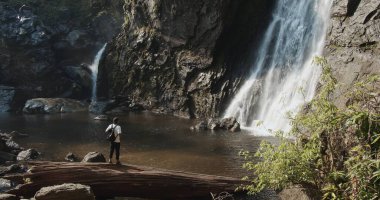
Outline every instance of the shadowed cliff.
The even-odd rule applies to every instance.
[[[274,1],[257,1],[245,0],[241,1],[219,0],[198,0],[194,1],[176,0],[150,1],[130,0],[125,3],[125,23],[122,33],[107,47],[106,56],[101,64],[99,82],[99,95],[107,98],[124,97],[142,105],[146,109],[166,113],[170,113],[183,117],[199,117],[214,116],[220,114],[228,100],[234,93],[245,77],[249,75],[250,63],[263,32],[266,28],[270,19]]]

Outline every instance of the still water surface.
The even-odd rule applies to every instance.
[[[150,113],[132,113],[119,116],[123,134],[121,138],[121,163],[127,163],[183,171],[237,177],[242,177],[245,172],[241,167],[243,160],[237,155],[241,149],[255,151],[262,140],[268,140],[275,143],[275,138],[255,137],[246,132],[236,133],[231,133],[223,131],[213,132],[209,131],[199,132],[192,131],[188,128],[196,122],[192,120],[180,119],[169,116],[157,115]],[[64,161],[65,154],[72,152],[81,158],[89,152],[94,151],[102,152],[108,159],[108,143],[105,139],[104,130],[111,121],[97,121],[92,119],[96,116],[86,113],[43,115],[19,115],[18,114],[0,114],[0,131],[16,131],[29,134],[29,137],[16,140],[20,145],[26,148],[34,148],[41,152],[43,160]]]

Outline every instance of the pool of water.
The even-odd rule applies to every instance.
[[[194,120],[183,119],[143,112],[144,113],[132,113],[119,116],[123,134],[121,138],[121,162],[125,163],[155,167],[174,170],[237,177],[242,177],[245,172],[241,167],[243,162],[242,158],[237,155],[241,149],[255,151],[262,140],[268,140],[272,142],[277,142],[273,137],[255,137],[246,132],[234,133],[223,131],[212,132],[208,131],[195,132],[190,130],[190,126],[196,124]],[[103,153],[107,159],[109,150],[109,143],[105,140],[106,136],[104,130],[111,121],[98,121],[93,119],[95,115],[85,113],[42,115],[24,115],[4,113],[0,115],[0,130],[7,132],[13,130],[29,134],[29,137],[16,140],[24,148],[34,148],[42,153],[41,160],[63,161],[69,151],[81,158],[90,151],[97,151]]]

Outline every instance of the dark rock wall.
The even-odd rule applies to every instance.
[[[235,1],[229,0],[152,0],[148,1],[140,0],[127,0],[124,7],[125,11],[125,23],[121,34],[109,44],[106,50],[106,57],[102,60],[98,80],[99,84],[99,95],[108,98],[124,97],[142,105],[147,109],[177,115],[183,117],[197,117],[214,116],[220,114],[230,97],[234,94],[244,78],[249,74],[250,67],[249,62],[259,44],[260,37],[267,25],[270,19],[274,1],[246,0]]]
[[[341,107],[346,105],[347,97],[343,95],[352,85],[356,81],[365,79],[368,75],[375,74],[380,75],[380,0],[334,0],[332,12],[331,24],[327,37],[327,43],[325,51],[325,56],[334,70],[335,75],[340,83],[340,87],[336,94],[337,100],[337,104]]]
[[[91,90],[91,84],[89,72],[85,64],[91,64],[97,50],[119,32],[123,19],[123,0],[79,0],[75,1],[69,0],[52,1],[48,0],[0,0],[0,84],[14,87],[23,94],[19,105],[28,98],[37,97],[56,97],[85,98],[89,97]]]
[[[106,42],[111,40],[124,22],[121,33],[108,44],[106,51],[106,56],[101,62],[98,90],[100,97],[126,99],[147,109],[187,117],[219,116],[229,101],[248,75],[262,36],[269,22],[275,1],[245,0],[107,0],[64,0],[60,1],[38,0],[0,0],[0,84],[17,89],[17,99],[25,99],[35,97],[60,97],[85,98],[89,96],[91,85],[88,68],[80,63],[90,64],[97,50]],[[332,66],[339,81],[343,83],[336,95],[338,104],[343,106],[347,100],[342,94],[357,80],[361,80],[370,74],[380,74],[380,7],[380,2],[376,0],[334,0],[331,22],[327,37],[325,55]],[[23,105],[19,102],[13,105]]]

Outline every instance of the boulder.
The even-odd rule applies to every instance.
[[[20,145],[13,141],[13,137],[12,134],[3,133],[0,133],[0,152],[4,152],[8,153],[17,154],[21,151],[24,150]],[[15,133],[13,134],[14,136],[15,134]]]
[[[60,185],[45,187],[41,188],[35,195],[34,198],[37,200],[90,200],[95,200],[95,197],[90,187],[85,185],[68,183],[69,184],[64,184]]]
[[[85,103],[75,100],[71,99],[59,98],[35,98],[37,99],[32,99],[27,101],[24,107],[23,111],[24,113],[33,114],[41,113],[44,114],[61,113],[80,112],[87,111],[88,107]]]
[[[18,173],[22,173],[26,171],[27,170],[24,166],[17,164],[13,164],[11,165],[6,167],[4,166],[5,167],[0,167],[0,176],[2,176],[6,174]],[[14,160],[16,160],[15,157],[14,155]]]
[[[17,156],[17,160],[20,161],[34,160],[38,158],[40,154],[34,149],[27,149],[29,150],[21,151]]]
[[[317,200],[322,199],[322,197],[321,193],[317,190],[308,188],[298,187],[294,187],[292,188],[287,188],[281,191],[279,194],[280,199],[285,200]]]
[[[240,125],[237,121],[236,118],[232,117],[228,118],[226,118],[222,119],[220,124],[221,128],[227,130],[235,132],[235,131],[239,131],[240,129]]]
[[[194,126],[190,127],[191,130],[198,130],[196,131],[203,130],[218,130],[222,129],[223,130],[227,130],[231,132],[237,132],[241,131],[240,126],[240,125],[235,118],[231,117],[233,118],[225,118],[221,120],[213,118],[211,118],[206,122],[207,121],[202,121],[197,124]]]
[[[71,162],[77,162],[79,159],[76,155],[70,152],[71,153],[69,153],[66,155],[65,160]]]
[[[0,200],[18,200],[21,199],[16,196],[11,194],[2,193],[1,195],[0,193]]]
[[[104,155],[98,152],[90,152],[83,158],[82,162],[106,162],[106,158],[103,156]]]
[[[0,191],[4,191],[8,190],[13,186],[11,181],[6,179],[0,178]]]

